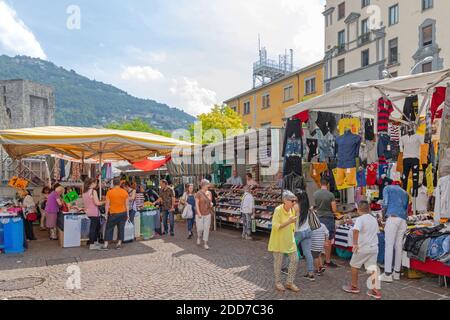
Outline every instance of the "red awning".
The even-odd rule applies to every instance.
[[[133,167],[134,167],[139,170],[146,172],[152,171],[160,168],[167,164],[171,159],[171,155],[167,157],[160,160],[152,160],[148,159],[143,161],[131,163]]]

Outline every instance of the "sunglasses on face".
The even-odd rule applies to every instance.
[[[286,200],[293,203],[297,203],[299,201],[295,200]]]

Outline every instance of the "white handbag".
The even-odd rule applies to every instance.
[[[191,205],[187,204],[184,209],[182,214],[182,218],[188,220],[193,218],[194,217],[193,210]]]

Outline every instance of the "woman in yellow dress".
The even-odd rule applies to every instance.
[[[274,256],[274,267],[276,287],[277,291],[284,291],[287,289],[296,292],[301,291],[294,283],[298,262],[297,247],[295,241],[295,228],[298,217],[295,212],[294,207],[298,201],[296,196],[291,191],[285,191],[283,194],[283,204],[276,208],[272,218],[272,229],[268,249]],[[289,256],[290,264],[286,284],[284,287],[281,280],[281,273],[283,257],[285,254]]]

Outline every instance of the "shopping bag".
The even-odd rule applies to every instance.
[[[131,221],[127,221],[125,225],[124,232],[124,242],[131,242],[134,240],[135,232],[133,223]]]
[[[189,205],[186,205],[183,211],[182,216],[183,219],[192,219],[193,217],[193,213],[192,206],[188,204]]]
[[[321,223],[318,217],[317,216],[316,212],[314,209],[310,209],[308,213],[308,220],[310,228],[312,231],[317,230],[321,228]]]

